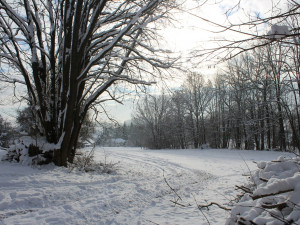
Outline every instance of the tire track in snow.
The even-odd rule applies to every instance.
[[[127,153],[119,151],[117,153],[109,150],[104,150],[100,148],[98,148],[95,153],[97,154],[99,160],[100,157],[101,159],[101,154],[107,154],[109,158],[119,159],[123,159],[127,160],[127,163],[130,162],[132,163],[134,161],[142,164],[146,164],[154,167],[158,169],[163,173],[164,172],[169,172],[167,174],[173,175],[182,171],[184,171],[188,173],[200,175],[202,174],[205,181],[208,177],[211,178],[214,176],[204,171],[196,170],[188,168],[185,167],[179,164],[171,162],[166,159],[163,159],[159,157],[151,156],[150,157],[149,153],[145,154],[145,156],[139,154]],[[100,152],[103,151],[102,153]]]
[[[181,218],[188,216],[198,216],[197,212],[190,210],[190,214],[186,214],[186,209],[174,208],[170,200],[174,200],[174,194],[163,180],[163,170],[168,181],[184,198],[187,192],[193,192],[210,178],[208,174],[188,169],[167,160],[148,155],[144,156],[126,153],[119,154],[119,152],[107,151],[111,160],[120,160],[120,172],[115,175],[104,175],[80,173],[74,171],[70,173],[64,168],[52,169],[30,169],[26,173],[21,171],[26,167],[19,166],[15,167],[18,176],[7,182],[0,201],[1,210],[4,216],[0,219],[0,224],[120,224],[124,225],[145,224],[152,224],[146,221],[155,221],[166,217],[166,221],[173,221],[172,224],[190,224],[189,220],[178,222],[177,214]],[[96,160],[101,159],[101,151],[96,152]],[[20,213],[22,210],[25,214]]]
[[[178,214],[182,213],[182,219],[187,215],[199,217],[199,212],[196,206],[195,207],[194,195],[193,195],[205,190],[208,183],[214,176],[204,171],[187,168],[176,163],[171,162],[166,159],[164,159],[140,152],[136,155],[135,152],[118,151],[116,152],[107,148],[104,150],[100,148],[95,151],[96,159],[99,159],[105,155],[110,159],[120,161],[120,165],[125,164],[126,169],[123,170],[125,174],[129,172],[131,177],[135,178],[134,184],[135,182],[140,188],[139,192],[147,192],[147,195],[143,197],[142,201],[148,202],[152,201],[153,207],[151,208],[157,207],[161,213],[160,214],[154,213],[147,213],[147,211],[155,211],[148,206],[148,209],[142,212],[150,218],[164,218],[167,214],[171,217],[173,212],[172,211],[174,205],[170,200],[176,201],[176,196],[164,181],[163,172],[164,170],[165,176],[172,188],[176,190],[185,202],[182,203],[187,205],[192,204],[190,209],[185,208]],[[177,224],[186,224],[188,220],[185,220]],[[146,186],[153,182],[152,189]],[[129,167],[135,168],[131,170],[128,170],[128,166]],[[136,172],[139,176],[134,176]]]

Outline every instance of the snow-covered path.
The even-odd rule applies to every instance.
[[[203,205],[206,201],[216,201],[220,203],[225,203],[234,196],[234,185],[247,180],[242,173],[249,173],[249,169],[255,168],[252,161],[272,160],[283,154],[278,152],[269,152],[213,150],[144,150],[137,148],[96,148],[95,157],[99,161],[118,162],[118,171],[115,175],[86,173],[48,166],[41,169],[28,167],[17,164],[12,164],[5,162],[0,162],[0,224],[133,224],[181,224],[208,224],[206,217],[212,224],[223,225],[228,213],[216,208],[200,212],[196,207],[196,202]],[[180,197],[179,203],[185,207],[171,203],[178,199],[176,192]],[[177,192],[172,191],[168,184]]]

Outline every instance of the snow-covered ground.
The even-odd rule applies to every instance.
[[[196,208],[196,204],[205,204],[212,201],[224,204],[235,197],[234,185],[248,181],[244,175],[257,167],[251,161],[268,161],[276,159],[281,155],[289,157],[294,156],[288,153],[229,150],[145,150],[138,148],[97,148],[95,152],[95,160],[117,163],[117,174],[105,174],[85,173],[65,168],[57,168],[49,165],[39,168],[33,168],[1,161],[0,166],[0,224],[127,224],[131,225],[140,224],[178,224],[183,225],[208,224],[207,220],[214,225],[223,225],[230,214],[216,207],[200,211]],[[0,151],[0,157],[6,152]],[[175,206],[176,201],[180,204]]]

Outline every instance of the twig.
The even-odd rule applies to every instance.
[[[164,180],[170,189],[175,193],[179,200],[180,199],[182,202],[182,199],[178,194],[175,189],[171,187],[166,178],[164,174],[164,170],[163,169],[163,174]]]
[[[285,202],[281,202],[283,203],[273,204],[275,205],[263,204],[261,206],[262,208],[271,209],[277,208],[277,209],[281,210],[286,207],[287,207],[287,203]]]
[[[248,188],[244,186],[240,186],[236,185],[234,186],[238,189],[242,189],[241,190],[247,193],[252,193],[252,191]]]
[[[181,207],[186,207],[186,205],[179,203],[177,202],[179,201],[177,201],[169,200],[176,205],[183,206]]]
[[[224,210],[228,211],[232,210],[231,209],[221,205],[215,202],[210,202],[209,204],[205,205],[198,205],[199,210],[200,209],[204,208],[208,208],[213,205],[215,205]]]
[[[257,195],[251,196],[253,200],[259,199],[265,197],[272,196],[280,194],[290,192],[295,190],[293,189],[288,189],[286,190],[280,191],[273,193],[269,193],[261,195]]]
[[[259,179],[264,182],[268,182],[268,180],[264,178],[262,178],[260,177]]]
[[[243,156],[240,154],[240,156],[244,162],[249,172],[249,173],[254,185],[257,187],[257,185],[254,180],[253,177],[252,173],[250,169]]]
[[[246,222],[250,222],[251,224],[252,225],[257,225],[257,223],[255,223],[251,220],[246,220],[246,219],[242,217],[241,216],[239,221],[237,221],[237,224],[240,225],[246,225],[250,223],[243,223]],[[240,221],[241,220],[243,221]]]
[[[86,158],[85,162],[84,163],[83,168],[85,168],[90,161],[91,163],[91,161],[94,156],[95,144],[93,147]]]
[[[192,195],[197,206],[197,207],[202,214],[205,218],[208,224],[210,225],[210,223],[208,219],[202,210],[202,208],[200,208],[194,195],[192,193]]]
[[[161,225],[150,220],[145,220],[156,225]]]

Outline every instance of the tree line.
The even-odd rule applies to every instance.
[[[206,79],[205,74],[194,72],[189,72],[182,86],[168,94],[152,95],[147,95],[138,106],[133,120],[139,135],[140,145],[151,148],[186,148],[191,147],[198,148],[208,146],[215,148],[230,148],[263,150],[272,149],[289,150],[299,148],[300,114],[299,102],[300,98],[300,77],[299,54],[300,50],[298,37],[293,37],[296,44],[274,43],[253,50],[233,58],[225,66],[212,80]]]

